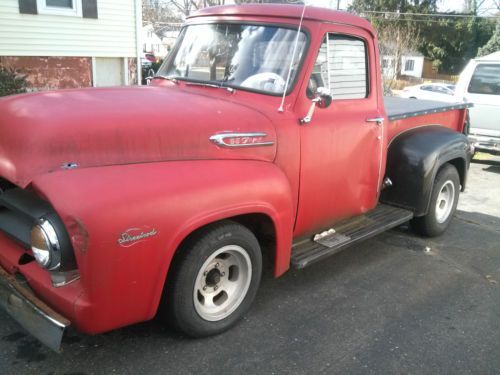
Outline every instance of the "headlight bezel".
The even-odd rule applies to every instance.
[[[57,270],[61,267],[61,247],[59,237],[56,229],[52,223],[46,218],[42,218],[32,227],[30,235],[31,249],[36,261],[41,267],[50,271]],[[33,242],[40,241],[40,236],[43,243],[43,247],[34,245],[40,245],[40,243],[33,244],[35,243]],[[34,236],[39,236],[39,238],[34,241]],[[44,255],[45,257],[46,261],[44,261]],[[45,252],[48,254],[43,254]]]

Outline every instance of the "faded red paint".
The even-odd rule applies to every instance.
[[[179,246],[188,235],[207,224],[241,215],[254,214],[267,216],[276,227],[275,275],[279,276],[289,268],[292,239],[327,227],[330,222],[368,210],[375,205],[379,193],[380,177],[384,175],[387,137],[408,128],[403,119],[386,131],[388,121],[380,126],[366,123],[367,118],[384,116],[377,43],[371,27],[366,21],[348,14],[315,8],[307,8],[302,26],[310,35],[309,48],[295,86],[287,97],[283,112],[277,112],[282,98],[243,90],[234,92],[157,79],[148,87],[71,90],[61,93],[48,92],[0,99],[0,176],[16,184],[29,188],[50,202],[65,224],[73,245],[81,279],[62,288],[53,288],[48,273],[33,262],[19,265],[19,254],[24,250],[5,235],[0,234],[0,266],[12,273],[17,266],[39,298],[69,319],[79,330],[95,333],[150,319],[156,314],[171,261]],[[369,47],[370,75],[374,88],[363,105],[353,99],[334,103],[329,110],[316,110],[313,124],[299,126],[299,119],[309,111],[311,100],[304,94],[325,32],[337,32],[365,38]],[[302,6],[257,6],[217,7],[204,10],[195,17],[206,17],[207,22],[243,21],[299,26]],[[228,132],[264,132],[273,145],[259,148],[224,148],[210,142],[210,135]],[[158,233],[125,252],[118,242],[124,232],[136,227],[152,227]],[[461,114],[443,113],[433,119],[453,127],[453,121],[463,121],[463,109]],[[66,170],[61,165],[76,162],[79,168]],[[65,70],[57,64],[50,69]]]
[[[4,56],[0,56],[0,66],[14,69],[18,72],[26,75],[26,78],[29,83],[29,88],[33,90],[64,89],[88,87],[92,87],[92,66],[90,57],[42,57],[20,56],[16,57]]]

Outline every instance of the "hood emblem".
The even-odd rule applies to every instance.
[[[62,169],[73,169],[78,168],[78,164],[74,162],[66,162],[68,163],[63,163],[61,166]]]
[[[120,246],[125,247],[129,247],[134,245],[140,242],[142,242],[151,237],[154,236],[158,233],[156,229],[148,227],[144,227],[142,228],[130,228],[121,234],[117,242]]]
[[[253,133],[224,133],[212,135],[209,139],[214,143],[219,146],[232,148],[237,147],[247,147],[266,146],[270,146],[275,143],[272,141],[266,141],[267,133],[259,132]]]

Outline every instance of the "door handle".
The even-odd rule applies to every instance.
[[[382,117],[377,117],[375,118],[370,118],[366,119],[366,122],[370,123],[374,123],[379,126],[381,126],[383,123],[385,119]]]

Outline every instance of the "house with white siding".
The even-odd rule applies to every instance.
[[[141,0],[0,0],[0,66],[13,69],[26,76],[32,90],[99,86],[128,85],[140,82],[140,70],[136,66],[142,55],[141,33],[142,29],[142,15]]]
[[[142,27],[142,49],[144,53],[150,53],[154,54],[158,58],[163,59],[167,55],[168,51],[163,43],[161,38],[155,33],[153,25],[149,24]]]
[[[425,58],[421,53],[417,52],[409,52],[401,56],[400,66],[400,70],[399,75],[405,76],[409,76],[417,78],[422,78],[424,68]],[[392,77],[396,75],[395,73],[396,67],[395,57],[390,55],[382,55],[382,72],[385,77]]]

